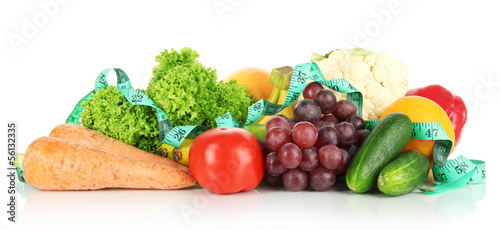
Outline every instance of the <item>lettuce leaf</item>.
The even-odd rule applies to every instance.
[[[153,70],[153,77],[149,83],[146,92],[149,97],[164,111],[171,121],[174,126],[189,125],[202,125],[212,128],[216,127],[215,118],[229,111],[235,119],[241,122],[246,120],[247,112],[247,108],[254,102],[244,86],[238,85],[235,81],[227,83],[217,82],[216,70],[211,68],[204,67],[200,62],[196,60],[199,56],[197,52],[187,48],[182,48],[180,54],[173,49],[169,52],[165,50],[155,59],[159,63]]]
[[[161,143],[159,139],[159,128],[155,109],[151,107],[143,105],[132,105],[118,90],[115,86],[109,86],[98,91],[90,98],[83,102],[84,109],[81,114],[80,124],[86,127],[100,132],[106,135],[119,140],[148,152],[156,152]]]

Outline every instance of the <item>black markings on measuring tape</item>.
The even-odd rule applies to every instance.
[[[296,74],[297,79],[300,78],[305,78],[307,74],[300,70],[299,69],[297,76]]]
[[[433,148],[433,157],[436,163],[437,163],[440,165],[444,165],[447,163],[447,159],[452,147],[452,142],[448,140],[436,140],[436,141]]]
[[[126,75],[124,71],[118,68],[116,68],[115,71],[117,75],[117,84],[123,84],[129,81],[129,79],[127,75]]]
[[[297,77],[296,81],[300,84],[305,84],[307,82],[307,78],[305,77]]]
[[[254,104],[256,105],[251,107],[252,108],[254,112],[260,113],[261,112],[263,108],[262,103],[256,103],[258,104]]]
[[[95,82],[95,88],[97,89],[102,87],[100,86],[106,86],[108,85],[106,79],[106,77],[107,75],[103,73],[104,71],[100,73],[97,78]]]
[[[158,121],[159,125],[159,129],[163,131],[161,133],[160,131],[160,135],[162,133],[167,133],[172,127],[173,129],[173,126],[170,121],[171,120],[165,119],[167,120],[160,120]]]
[[[186,134],[186,131],[182,129],[172,129],[171,132],[168,133],[167,136],[175,139],[178,141],[182,141],[182,140]]]
[[[470,172],[473,170],[470,166],[474,166],[475,164],[462,156],[459,156],[459,157],[453,160],[448,161],[445,165],[437,165],[435,162],[432,166],[433,171],[434,173],[435,181],[440,182],[447,182],[451,180],[454,180]]]

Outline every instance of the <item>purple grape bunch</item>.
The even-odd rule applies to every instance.
[[[307,84],[303,92],[304,99],[298,102],[294,109],[294,119],[288,118],[282,115],[276,115],[268,121],[266,128],[268,132],[266,138],[261,144],[265,154],[265,173],[263,182],[270,186],[278,186],[283,185],[287,189],[293,191],[303,190],[308,186],[317,191],[326,191],[333,187],[338,176],[345,175],[348,167],[358,148],[366,138],[370,132],[365,129],[365,121],[356,114],[357,108],[350,100],[337,100],[334,93],[317,82],[312,82]]]

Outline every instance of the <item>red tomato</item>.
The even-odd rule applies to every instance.
[[[251,190],[258,186],[262,180],[264,173],[264,161],[262,151],[259,143],[255,136],[249,132],[240,128],[223,127],[209,130],[196,137],[190,149],[189,161],[189,165],[192,175],[201,186],[206,189],[216,193],[223,194],[235,193],[241,191]]]

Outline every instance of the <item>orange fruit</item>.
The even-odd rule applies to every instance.
[[[381,115],[380,119],[381,119],[388,114],[395,112],[400,112],[406,114],[412,122],[435,122],[440,124],[453,142],[452,149],[453,149],[455,141],[455,134],[452,123],[444,110],[436,103],[429,99],[418,96],[407,96],[397,100],[386,109]],[[434,140],[424,140],[410,139],[409,143],[406,146],[403,151],[410,149],[419,151],[425,154],[429,158],[430,163],[434,163],[433,154]]]
[[[238,84],[245,86],[249,94],[254,96],[252,97],[257,100],[257,101],[261,99],[268,99],[274,87],[269,81],[270,72],[260,68],[252,67],[247,67],[236,71],[232,73],[223,80],[224,82],[228,82],[233,79],[237,81]]]

